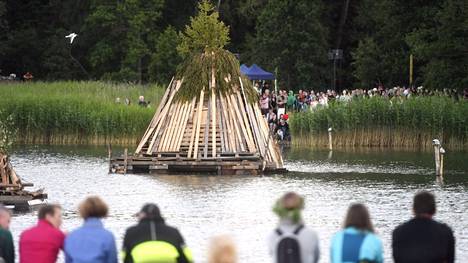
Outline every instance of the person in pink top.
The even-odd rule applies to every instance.
[[[59,229],[62,223],[62,211],[60,205],[46,205],[39,210],[38,216],[39,220],[37,225],[31,228],[26,230],[20,235],[19,248],[20,263],[52,263],[56,262],[58,254],[63,247],[65,236],[63,232]]]

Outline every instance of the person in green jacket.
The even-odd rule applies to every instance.
[[[288,94],[287,103],[287,107],[288,111],[289,111],[293,110],[296,102],[296,96],[295,98],[294,93],[291,89]]]
[[[11,219],[11,215],[9,210],[2,205],[0,205],[0,262],[11,263],[15,263],[15,258],[14,245],[12,235],[10,231],[9,232],[9,227]]]

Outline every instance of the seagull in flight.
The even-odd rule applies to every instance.
[[[75,33],[72,33],[64,37],[66,38],[70,38],[70,44],[72,44],[75,38],[75,37],[79,36]]]

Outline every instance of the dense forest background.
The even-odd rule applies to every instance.
[[[369,88],[381,84],[385,86],[409,85],[409,56],[414,55],[414,84],[433,89],[448,88],[462,90],[468,86],[468,1],[463,0],[233,0],[213,0],[214,5],[219,5],[220,18],[230,27],[231,40],[228,49],[239,56],[241,62],[249,64],[256,63],[277,74],[282,88],[297,90],[301,88],[326,89],[332,85],[333,73],[333,61],[329,60],[328,51],[335,49],[343,49],[343,60],[336,61],[337,71],[336,88]],[[175,49],[180,40],[179,33],[196,13],[197,0],[0,0],[0,75],[32,73],[36,79],[44,80],[75,79],[96,79],[117,81],[166,83],[174,73],[181,59]],[[72,32],[79,34],[71,46],[65,36]]]

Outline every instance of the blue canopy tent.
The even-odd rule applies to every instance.
[[[246,72],[242,72],[251,80],[273,80],[275,79],[275,75],[271,73],[264,70],[257,65],[255,64],[253,64]]]
[[[250,67],[244,64],[242,64],[240,68],[241,72],[245,75],[251,80],[253,81],[258,80],[274,80],[275,88],[275,93],[277,90],[277,84],[276,80],[275,75],[262,69],[262,68],[255,64],[254,64]]]
[[[246,72],[251,68],[246,65],[247,64],[242,64],[240,67],[240,70],[242,74],[246,75]]]

